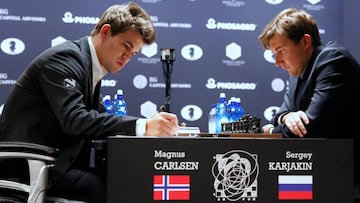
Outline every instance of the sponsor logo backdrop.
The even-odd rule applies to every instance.
[[[343,0],[307,0],[291,1],[281,0],[180,0],[174,1],[166,0],[136,0],[151,16],[157,31],[157,42],[143,48],[122,71],[114,75],[107,75],[102,82],[102,94],[114,95],[117,89],[123,89],[128,106],[128,113],[137,116],[148,117],[165,102],[165,85],[160,56],[160,48],[175,48],[175,60],[173,64],[170,111],[178,115],[181,122],[186,122],[188,126],[199,126],[202,132],[207,132],[207,121],[211,104],[217,103],[220,92],[225,92],[227,97],[240,97],[245,111],[261,119],[261,124],[266,123],[278,109],[287,87],[287,73],[279,68],[275,68],[272,53],[264,50],[257,39],[265,25],[281,10],[288,7],[301,8],[312,14],[318,21],[320,31],[323,41],[336,40],[342,43],[343,37]],[[18,77],[32,59],[45,49],[67,40],[73,40],[89,34],[104,10],[109,6],[120,2],[112,0],[96,0],[86,1],[54,0],[50,1],[38,0],[29,1],[17,0],[2,0],[0,4],[0,67],[0,112],[8,93]]]

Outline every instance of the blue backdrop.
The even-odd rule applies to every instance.
[[[114,95],[117,89],[123,89],[125,98],[128,104],[128,113],[137,116],[148,117],[165,102],[165,86],[160,53],[160,48],[175,48],[175,60],[173,64],[171,98],[170,110],[179,116],[180,122],[186,122],[188,126],[199,126],[202,132],[206,132],[208,115],[211,104],[217,103],[220,92],[225,92],[228,99],[233,96],[240,97],[245,111],[260,118],[262,125],[268,121],[281,103],[287,86],[287,73],[274,65],[272,54],[263,50],[257,39],[265,25],[281,10],[288,7],[303,8],[317,19],[323,43],[336,40],[353,50],[355,57],[360,58],[360,54],[357,48],[360,43],[356,38],[360,28],[357,26],[354,5],[359,3],[354,1],[330,0],[211,0],[137,0],[136,2],[146,9],[151,16],[157,31],[157,39],[154,44],[144,47],[139,54],[130,61],[126,68],[114,75],[107,75],[102,82],[102,93]],[[75,1],[67,0],[34,0],[30,1],[18,0],[1,0],[0,5],[0,106],[3,104],[10,89],[30,61],[43,50],[67,39],[77,39],[84,35],[88,35],[105,8],[120,1],[108,0]],[[344,13],[344,8],[353,11]]]

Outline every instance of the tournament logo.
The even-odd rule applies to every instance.
[[[310,3],[313,4],[313,5],[318,3],[322,1],[320,0],[306,0]]]
[[[265,50],[263,55],[265,60],[270,63],[275,63],[275,57],[274,53],[270,50]]]
[[[275,5],[279,4],[283,2],[283,0],[265,0],[266,2],[270,4]]]
[[[10,55],[16,55],[20,54],[25,50],[25,46],[24,42],[19,39],[15,38],[7,38],[2,41],[0,45],[2,51],[7,54]]]
[[[186,120],[190,121],[194,121],[198,120],[202,117],[203,113],[200,107],[195,105],[190,104],[185,106],[181,109],[181,116]]]
[[[277,106],[270,106],[268,107],[264,110],[264,114],[263,114],[265,118],[267,121],[271,121],[279,110],[280,108]]]
[[[223,154],[216,154],[215,159],[216,160],[212,167],[212,172],[214,179],[214,195],[218,201],[229,201],[248,200],[255,201],[257,197],[257,179],[259,174],[259,170],[258,159],[256,154],[251,154],[248,152],[240,150],[234,150]]]
[[[201,58],[203,54],[203,50],[198,46],[194,44],[189,44],[185,46],[181,49],[181,55],[187,60],[191,61],[195,61]]]

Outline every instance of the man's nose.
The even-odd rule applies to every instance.
[[[275,55],[275,66],[277,66],[277,67],[281,65],[282,61],[281,57],[277,55]]]
[[[132,55],[132,51],[130,50],[126,50],[128,51],[125,51],[123,55],[123,59],[126,59],[124,60],[129,61],[131,59]]]

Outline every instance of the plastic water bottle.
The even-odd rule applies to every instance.
[[[237,121],[242,117],[244,116],[245,112],[241,104],[241,100],[240,98],[232,97],[230,100],[230,104],[228,106],[228,116],[229,122],[233,122]]]
[[[116,116],[120,116],[127,115],[127,105],[123,96],[123,90],[119,89],[116,94],[115,97],[113,107],[114,105],[115,114]]]
[[[222,123],[227,123],[228,121],[227,104],[226,97],[225,93],[220,93],[219,100],[216,107],[216,114],[215,118],[216,122],[216,133],[220,133],[222,131],[221,126]]]
[[[208,116],[208,132],[211,133],[216,133],[216,108],[217,104],[213,104],[212,106],[211,104],[211,108]]]
[[[241,103],[241,99],[240,98],[236,98],[236,107],[237,105],[236,110],[236,120],[238,120],[244,116],[245,114],[245,109],[243,107]]]
[[[233,122],[238,120],[238,116],[237,114],[238,110],[238,106],[236,102],[236,99],[238,98],[232,97],[231,97],[228,104],[228,120],[229,122]]]
[[[107,113],[114,114],[114,110],[110,95],[105,95],[103,98],[103,104],[105,108]]]

